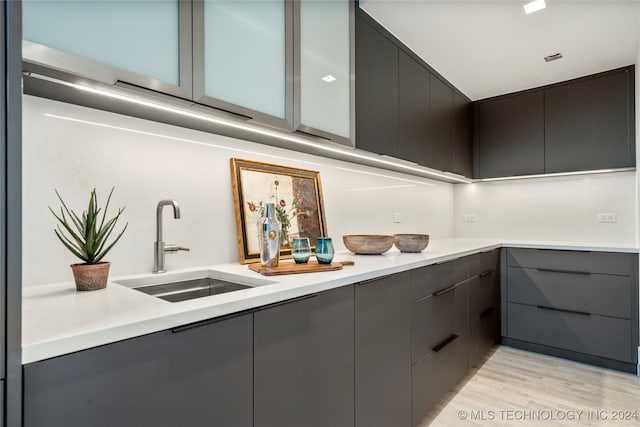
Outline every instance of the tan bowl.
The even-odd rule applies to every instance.
[[[429,234],[394,234],[394,244],[401,252],[414,253],[422,252],[428,245],[429,241]]]
[[[356,254],[365,255],[379,255],[389,250],[393,246],[394,238],[392,235],[343,235],[343,241],[348,250]]]

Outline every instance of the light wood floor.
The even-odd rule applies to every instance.
[[[634,375],[519,350],[499,345],[493,349],[440,403],[422,422],[421,427],[453,426],[457,427],[492,426],[616,426],[640,426],[640,378]]]

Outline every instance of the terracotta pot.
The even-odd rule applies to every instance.
[[[77,291],[87,291],[103,289],[107,286],[107,283],[111,262],[102,262],[97,264],[72,264],[71,266],[75,281]]]

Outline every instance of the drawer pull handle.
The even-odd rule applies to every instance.
[[[539,309],[554,311],[562,312],[580,315],[586,316],[590,316],[592,314],[591,313],[579,311],[562,309],[552,307],[544,306],[537,305],[536,307]]]
[[[258,308],[257,310],[260,311],[265,310],[283,305],[301,301],[304,300],[313,298],[318,296],[318,294],[308,294],[310,295],[306,295],[274,303],[264,306]]]
[[[384,276],[378,277],[370,279],[369,279],[356,283],[357,286],[365,285],[370,283],[375,282],[380,280],[385,279],[391,276],[392,275],[386,275]]]
[[[449,292],[455,289],[456,287],[455,283],[454,285],[448,287],[440,290],[433,293],[433,296],[440,296]]]
[[[567,274],[587,275],[591,275],[593,273],[582,271],[563,270],[555,269],[538,268],[535,270],[542,272],[562,273]]]
[[[484,277],[492,274],[495,270],[489,270],[479,274],[479,277]]]
[[[457,334],[453,334],[432,349],[432,351],[436,353],[440,351],[459,337]]]
[[[495,307],[491,306],[482,312],[479,316],[480,319],[483,319],[489,316],[489,315],[495,311]]]
[[[179,333],[206,326],[210,325],[234,318],[243,316],[256,310],[251,309],[215,318],[208,319],[172,328],[171,331],[173,333]]]

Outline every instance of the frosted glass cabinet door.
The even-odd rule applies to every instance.
[[[182,96],[190,95],[191,89],[191,22],[191,7],[188,1],[170,0],[139,0],[133,1],[111,0],[83,0],[79,1],[49,0],[23,0],[23,54],[26,60],[65,70],[77,75],[111,83],[119,80]]]
[[[353,2],[346,0],[327,1],[317,0],[300,0],[298,4],[300,21],[297,48],[298,52],[297,74],[299,74],[299,93],[300,101],[297,108],[296,129],[324,137],[353,146],[352,137],[353,94],[351,79],[353,68],[352,64],[353,26]]]
[[[258,121],[291,129],[287,121],[288,114],[287,81],[288,54],[290,47],[287,38],[292,18],[292,9],[288,0],[206,0],[194,2],[194,98],[198,102],[252,118]]]

